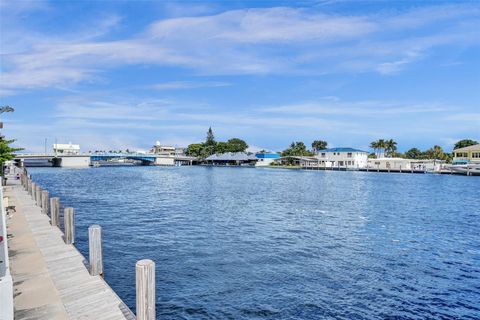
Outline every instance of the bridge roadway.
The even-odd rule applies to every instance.
[[[28,160],[46,160],[52,163],[53,166],[58,167],[76,167],[89,166],[92,162],[99,161],[105,161],[113,159],[127,159],[140,161],[146,165],[152,164],[157,165],[170,165],[172,166],[178,163],[191,165],[197,158],[181,155],[168,155],[144,153],[94,153],[72,154],[39,153],[31,154],[17,154],[15,160],[21,161]]]

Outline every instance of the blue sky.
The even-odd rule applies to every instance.
[[[18,139],[17,144],[31,151],[43,151],[45,138],[50,146],[55,141],[80,143],[84,151],[102,149],[147,149],[158,140],[163,144],[182,146],[203,140],[208,127],[212,125],[218,141],[236,137],[244,139],[254,148],[282,150],[292,141],[303,141],[309,145],[314,138],[327,140],[330,146],[348,146],[367,149],[370,142],[379,138],[395,139],[403,151],[415,146],[425,149],[437,144],[450,151],[454,142],[463,138],[480,139],[480,1],[254,1],[24,1],[0,0],[1,104],[14,105],[16,112],[2,115],[5,126],[2,134]]]

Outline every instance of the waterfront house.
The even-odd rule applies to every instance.
[[[474,145],[462,148],[455,149],[453,152],[454,157],[453,158],[453,164],[457,164],[480,163],[480,144],[476,144],[478,145]]]
[[[293,166],[310,167],[318,167],[319,160],[317,158],[309,156],[283,156],[285,157],[280,157],[276,159],[274,159],[274,163],[280,165],[289,165]]]
[[[205,159],[206,164],[214,165],[219,166],[254,166],[258,159],[253,153],[241,152],[229,152],[225,153],[219,154],[214,154],[210,156]]]
[[[368,152],[361,150],[352,148],[344,147],[340,147],[338,148],[332,148],[320,150],[317,153],[315,157],[319,160],[318,166],[325,168],[357,169],[364,168],[367,166]]]
[[[368,163],[367,168],[369,169],[387,171],[391,170],[394,171],[405,171],[412,170],[412,160],[408,159],[400,158],[377,158],[375,159],[368,159]]]
[[[443,160],[431,159],[422,159],[420,160],[410,160],[411,165],[411,169],[415,171],[420,171],[437,172],[441,171],[445,166],[447,161]]]
[[[255,165],[256,166],[260,167],[263,166],[268,166],[272,164],[275,160],[276,159],[280,158],[280,156],[278,153],[266,152],[262,152],[260,153],[256,153],[255,155],[258,160],[257,161]]]
[[[157,141],[150,151],[150,152],[158,155],[173,156],[176,154],[175,149],[175,147],[171,146],[162,146],[159,141]]]
[[[53,144],[53,150],[55,154],[66,155],[76,155],[80,153],[80,145],[76,144],[72,144],[70,141],[68,144],[56,144],[58,143]]]

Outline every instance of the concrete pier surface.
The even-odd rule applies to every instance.
[[[66,319],[136,319],[131,311],[108,285],[101,276],[91,276],[84,263],[85,259],[74,246],[65,244],[63,240],[63,233],[56,227],[50,225],[48,216],[44,214],[18,182],[10,180],[8,184],[4,189],[4,196],[9,197],[9,205],[15,206],[16,211],[8,222],[10,265],[14,286],[14,297],[15,319],[43,319],[47,320]]]

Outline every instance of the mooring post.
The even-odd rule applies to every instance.
[[[32,200],[35,200],[36,198],[35,191],[36,193],[36,183],[32,182],[31,187],[31,196]]]
[[[49,211],[49,194],[47,190],[44,190],[42,193],[42,210],[44,214],[48,215]]]
[[[138,320],[155,320],[155,263],[151,260],[145,259],[137,262],[136,265],[136,318]]]
[[[101,226],[97,225],[92,225],[88,227],[89,243],[89,271],[92,276],[101,275],[103,276],[103,269],[102,248],[102,240],[101,234],[102,230]]]
[[[42,190],[40,186],[38,185],[36,185],[36,193],[35,191],[36,197],[35,199],[37,206],[41,206],[41,197],[42,193],[41,195]]]
[[[27,191],[30,196],[32,193],[32,183],[30,179],[28,179],[27,186]]]
[[[73,244],[75,239],[75,231],[74,212],[74,208],[68,207],[64,209],[64,231],[65,243],[68,244]]]
[[[50,209],[51,225],[54,226],[59,226],[59,212],[60,214],[59,198],[57,197],[54,197],[50,198]]]

